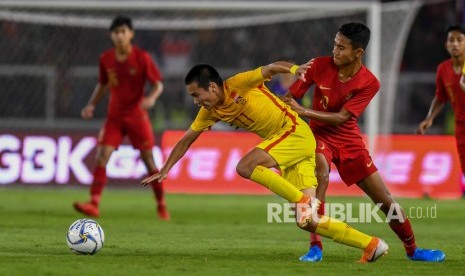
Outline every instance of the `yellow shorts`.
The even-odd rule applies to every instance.
[[[306,122],[299,118],[297,120],[297,124],[293,132],[290,127],[284,128],[278,133],[260,143],[257,147],[268,152],[277,162],[284,178],[300,190],[311,188],[316,188],[317,184],[317,180],[315,174],[315,154],[316,142],[312,132]]]
[[[307,158],[303,160],[292,166],[285,168],[282,172],[282,177],[295,186],[297,189],[302,190],[309,188],[315,188],[316,190],[317,184],[317,180],[315,174],[315,157],[311,158]]]

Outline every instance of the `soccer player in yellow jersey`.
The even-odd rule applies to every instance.
[[[188,93],[200,108],[196,118],[183,137],[178,141],[161,170],[142,181],[143,185],[164,180],[172,168],[204,130],[208,130],[212,125],[221,120],[259,135],[264,140],[243,157],[237,165],[236,170],[239,175],[263,186],[292,203],[296,203],[296,220],[299,227],[307,231],[316,233],[340,243],[364,250],[360,262],[372,262],[386,253],[389,247],[383,240],[365,234],[336,219],[318,215],[316,211],[320,202],[314,197],[317,181],[314,173],[315,167],[315,140],[309,126],[292,110],[265,87],[264,81],[269,80],[272,75],[280,73],[292,73],[303,79],[309,63],[298,66],[287,62],[280,61],[238,74],[224,81],[212,66],[205,64],[196,65],[186,75],[185,82]],[[282,176],[272,171],[272,167],[281,169]]]

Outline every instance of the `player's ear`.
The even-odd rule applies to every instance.
[[[364,52],[365,51],[361,48],[359,48],[355,50],[355,54],[357,58],[361,58],[363,56]]]
[[[217,86],[214,82],[210,82],[209,86],[210,90],[209,88],[210,91],[215,93],[217,88]]]

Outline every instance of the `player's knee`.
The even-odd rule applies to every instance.
[[[106,166],[107,163],[110,157],[111,153],[107,153],[103,151],[102,151],[97,154],[96,159],[97,166]]]
[[[97,167],[98,166],[105,166],[106,164],[105,165],[105,160],[102,156],[98,155],[96,158]]]
[[[240,161],[237,165],[236,167],[236,171],[241,177],[245,178],[250,179],[250,177],[253,171],[253,169],[251,169],[250,164],[247,164],[247,162]]]

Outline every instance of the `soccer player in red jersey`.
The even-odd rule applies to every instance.
[[[99,217],[99,205],[103,189],[107,181],[106,174],[106,165],[112,153],[121,143],[124,135],[128,136],[134,148],[140,150],[140,155],[150,175],[158,171],[154,161],[152,151],[154,144],[154,137],[150,121],[146,110],[152,108],[162,92],[163,88],[161,74],[148,53],[132,44],[134,34],[131,19],[123,16],[118,16],[113,21],[110,27],[111,39],[115,47],[108,50],[101,55],[99,65],[99,81],[88,103],[82,110],[81,114],[84,119],[89,119],[93,117],[95,107],[109,88],[110,92],[110,98],[106,121],[99,134],[96,161],[96,166],[93,172],[94,179],[90,189],[91,199],[89,203],[74,203],[74,209],[89,216]],[[157,209],[159,218],[168,221],[170,217],[166,207],[162,183],[155,182],[151,183],[158,204]],[[144,87],[147,81],[152,85],[148,95],[144,96]]]
[[[462,73],[465,59],[465,26],[459,25],[452,25],[447,30],[447,38],[445,46],[451,58],[444,61],[437,66],[436,83],[436,89],[435,96],[432,101],[426,118],[418,125],[417,134],[424,134],[426,130],[432,126],[433,121],[442,109],[447,101],[450,101],[454,110],[456,143],[460,159],[462,174],[465,175],[465,94],[461,89],[465,90],[465,69]],[[460,184],[462,193],[465,197],[465,184],[461,178]]]
[[[330,162],[335,164],[343,181],[349,186],[355,183],[376,203],[381,203],[381,210],[387,215],[391,210],[389,225],[403,243],[408,257],[412,260],[436,262],[445,260],[445,254],[439,250],[430,250],[417,248],[413,231],[408,219],[403,211],[394,200],[382,179],[366,148],[361,136],[361,132],[357,122],[358,118],[380,88],[380,84],[376,77],[362,64],[362,57],[368,44],[370,36],[370,29],[361,23],[348,23],[341,26],[335,37],[332,57],[320,57],[313,59],[305,75],[305,81],[299,79],[290,88],[290,93],[286,94],[283,99],[300,115],[310,119],[310,125],[317,141],[316,156],[316,171],[318,182],[316,193],[317,198],[323,202],[329,180]],[[312,234],[311,239],[312,245],[308,253],[301,257],[301,261],[322,261],[321,241]],[[313,109],[305,108],[298,104],[292,97],[301,98],[313,84],[314,88]]]

